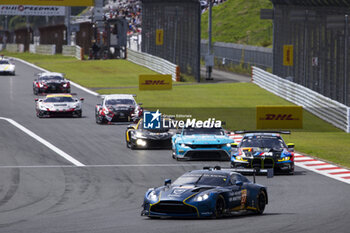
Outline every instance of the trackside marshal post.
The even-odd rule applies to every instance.
[[[139,90],[171,90],[172,88],[172,76],[170,75],[139,75]]]

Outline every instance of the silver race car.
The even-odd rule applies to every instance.
[[[36,105],[36,113],[37,117],[41,118],[44,117],[55,117],[64,116],[81,117],[82,115],[82,103],[84,99],[83,98],[77,99],[79,98],[73,98],[72,94],[51,94],[44,97],[46,98],[40,99],[35,99]]]
[[[5,58],[3,57],[5,56],[1,56],[0,59],[0,74],[6,74],[15,75],[15,66],[9,59]]]

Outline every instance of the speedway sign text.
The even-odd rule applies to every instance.
[[[94,6],[94,0],[1,0],[0,3],[4,5],[12,5],[16,4],[21,5],[30,5],[49,6]]]
[[[64,16],[65,14],[65,7],[61,6],[43,6],[23,5],[0,5],[0,15],[12,15],[33,16]]]

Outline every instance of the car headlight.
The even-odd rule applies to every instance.
[[[231,144],[229,143],[226,144],[227,147],[231,147]]]
[[[148,194],[147,199],[151,200],[153,202],[157,202],[158,200],[158,196],[157,196],[155,191],[154,190],[152,191]]]
[[[140,132],[136,132],[135,135],[137,138],[146,138],[144,134]]]
[[[52,106],[39,105],[39,109],[42,110],[46,110],[51,108]]]
[[[277,161],[281,162],[282,161],[286,161],[290,160],[290,156],[285,157],[281,158]]]
[[[197,195],[195,199],[195,201],[199,201],[197,202],[203,201],[209,198],[209,195],[207,194],[199,194],[201,195]]]
[[[236,160],[243,161],[248,161],[242,156],[236,156]]]
[[[141,139],[137,139],[136,142],[137,145],[142,146],[146,146],[147,144],[147,142],[146,141]]]

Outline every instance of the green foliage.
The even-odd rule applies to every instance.
[[[268,47],[272,45],[272,20],[260,20],[260,9],[265,8],[272,8],[272,3],[268,0],[229,0],[224,3],[217,6],[213,7],[212,26],[212,34],[213,42],[221,42],[245,44]],[[208,11],[202,14],[201,33],[201,39],[208,39]]]

